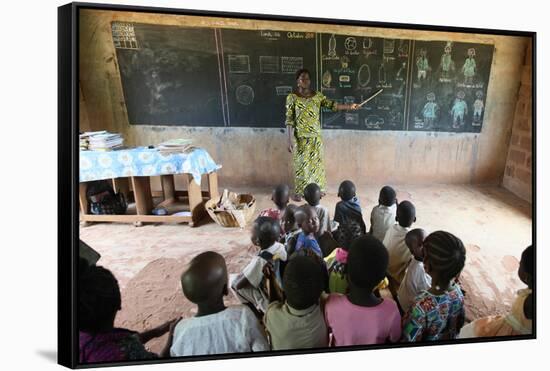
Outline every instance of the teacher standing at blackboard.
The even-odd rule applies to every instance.
[[[343,110],[355,110],[359,108],[359,104],[339,104],[326,98],[321,92],[312,91],[310,87],[311,83],[309,70],[301,69],[296,72],[297,87],[294,92],[288,95],[286,99],[286,125],[288,133],[288,149],[293,155],[295,182],[295,193],[293,197],[294,201],[301,201],[305,187],[311,183],[316,183],[321,189],[323,196],[326,191],[326,181],[324,164],[323,147],[321,132],[320,113],[321,107],[325,107],[334,111]],[[296,145],[295,147],[291,137],[295,138]]]

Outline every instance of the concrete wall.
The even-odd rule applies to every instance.
[[[514,115],[513,128],[503,181],[503,186],[527,201],[532,202],[532,105],[532,72],[531,45],[528,46],[522,73],[521,85]]]
[[[527,42],[526,38],[502,36],[326,25],[315,25],[299,23],[241,20],[139,13],[86,10],[81,12],[80,25],[80,50],[81,118],[85,118],[86,129],[121,132],[129,145],[143,145],[156,144],[169,138],[192,137],[195,143],[207,149],[215,160],[223,165],[220,175],[220,184],[237,185],[271,185],[277,182],[292,182],[290,155],[287,151],[285,134],[279,129],[171,127],[129,125],[116,58],[110,32],[110,22],[121,21],[175,25],[220,26],[251,29],[274,29],[341,33],[349,35],[488,43],[496,45],[488,91],[484,126],[480,134],[376,132],[324,130],[325,162],[329,185],[336,185],[345,178],[353,179],[357,184],[404,183],[481,183],[500,184],[503,176]]]

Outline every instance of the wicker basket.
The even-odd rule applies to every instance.
[[[224,227],[239,227],[244,228],[252,219],[255,213],[256,203],[254,196],[247,194],[240,194],[236,196],[239,203],[248,203],[248,208],[241,210],[216,210],[216,203],[220,200],[212,199],[207,201],[205,205],[207,211],[211,218],[218,224]]]

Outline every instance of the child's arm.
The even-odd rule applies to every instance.
[[[160,357],[165,358],[171,357],[170,356],[170,350],[173,340],[174,331],[177,324],[181,318],[181,317],[176,320],[172,321],[169,328],[169,335],[166,343],[160,354]]]
[[[163,335],[170,330],[173,323],[177,323],[181,318],[182,317],[168,321],[156,327],[138,334],[138,337],[141,343],[144,344],[148,342],[152,339]]]
[[[234,289],[237,290],[244,288],[247,286],[251,285],[247,278],[246,277],[243,273],[240,273],[238,277],[235,280],[233,286]]]

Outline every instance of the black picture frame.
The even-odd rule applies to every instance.
[[[78,88],[79,80],[78,59],[79,11],[83,9],[91,9],[202,16],[294,22],[305,22],[315,24],[333,24],[383,28],[454,32],[527,37],[532,39],[532,131],[533,165],[532,200],[533,221],[532,230],[532,240],[535,247],[535,263],[537,258],[536,239],[537,226],[536,217],[537,152],[536,143],[537,134],[536,79],[537,33],[529,31],[518,31],[476,28],[446,27],[429,25],[350,20],[226,12],[135,6],[86,3],[75,2],[58,7],[58,277],[58,363],[69,368],[84,368],[193,361],[311,353],[424,346],[537,339],[536,291],[536,267],[533,286],[534,304],[533,333],[529,335],[506,337],[462,339],[424,343],[360,346],[332,348],[229,354],[209,356],[198,356],[170,359],[93,364],[79,364],[78,357],[77,299],[78,295],[76,286],[79,238],[78,178],[79,150],[78,140],[79,116]]]

